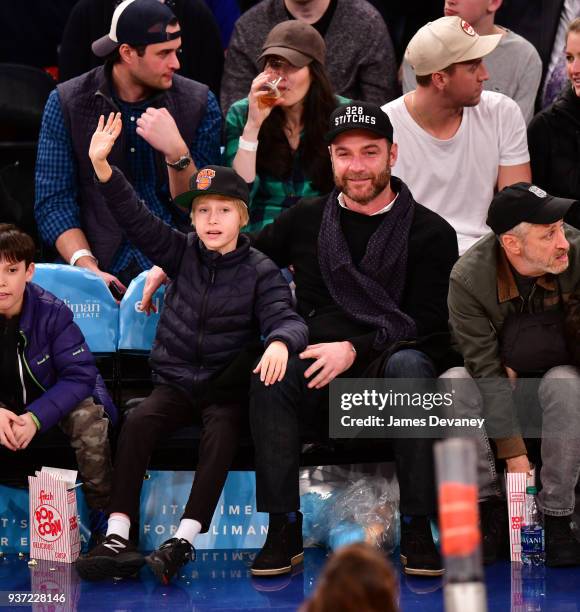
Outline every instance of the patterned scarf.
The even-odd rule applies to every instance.
[[[385,213],[381,223],[369,240],[365,254],[358,267],[353,262],[347,243],[340,226],[340,208],[337,201],[338,189],[333,191],[326,202],[318,238],[318,258],[323,278],[332,298],[356,321],[377,328],[374,349],[383,350],[395,342],[416,337],[416,326],[414,320],[399,309],[405,284],[408,252],[408,237],[414,213],[414,203],[408,189],[399,179],[391,177],[391,186],[399,195],[392,209]]]

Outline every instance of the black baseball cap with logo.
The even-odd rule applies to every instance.
[[[210,165],[201,169],[190,178],[190,190],[181,194],[174,199],[175,204],[183,208],[189,209],[194,199],[199,196],[204,195],[219,195],[234,199],[241,200],[247,207],[249,200],[249,192],[248,185],[232,168],[214,165]]]
[[[366,102],[358,101],[354,101],[349,103],[341,105],[334,110],[330,117],[329,124],[329,129],[325,136],[325,141],[329,144],[341,133],[352,130],[367,130],[387,139],[391,144],[393,141],[393,127],[388,116],[378,105]]]
[[[509,231],[520,223],[524,222],[547,225],[563,219],[570,208],[577,201],[570,199],[552,196],[538,186],[524,182],[519,182],[505,188],[494,196],[489,208],[486,222],[495,234],[499,235]]]
[[[116,8],[113,14],[109,33],[92,43],[93,53],[99,57],[107,56],[123,43],[133,46],[139,46],[165,42],[176,39],[182,35],[180,31],[170,33],[166,31],[168,24],[176,19],[175,15],[166,4],[157,0],[124,0]]]

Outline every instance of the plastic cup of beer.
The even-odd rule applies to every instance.
[[[266,81],[262,89],[266,91],[266,93],[258,98],[258,104],[259,108],[264,108],[271,107],[275,104],[276,100],[280,98],[281,94],[278,88],[278,85],[283,77],[279,77],[270,81]]]

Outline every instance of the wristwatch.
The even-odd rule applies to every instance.
[[[189,166],[192,161],[191,155],[187,154],[180,157],[177,161],[173,162],[167,162],[166,160],[166,165],[174,169],[175,170],[179,171],[183,170]]]

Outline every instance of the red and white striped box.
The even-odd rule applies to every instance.
[[[29,476],[30,542],[30,557],[43,560],[73,563],[77,558],[80,552],[80,535],[77,511],[75,480],[76,472],[51,468],[42,468],[41,472],[36,472],[36,476]]]
[[[535,471],[534,469],[529,473],[506,473],[506,487],[509,521],[510,557],[512,562],[521,562],[521,527],[525,519],[525,503],[526,487],[534,485],[535,479]]]

